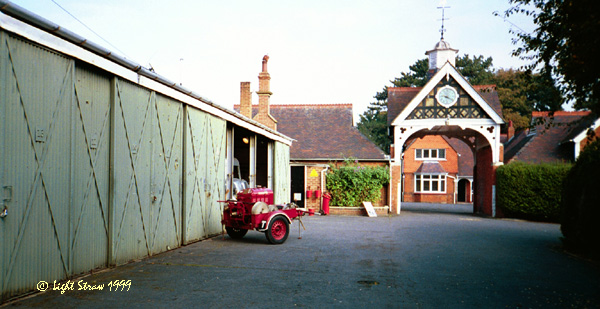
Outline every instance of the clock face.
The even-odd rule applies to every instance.
[[[457,92],[453,87],[449,86],[445,86],[438,90],[438,91],[436,95],[436,99],[441,105],[445,107],[449,107],[455,104],[458,98],[458,94]]]

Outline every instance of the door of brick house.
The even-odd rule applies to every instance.
[[[305,194],[304,190],[305,186],[305,166],[291,166],[291,194],[290,201],[294,202],[301,207],[305,206],[304,198],[305,200]],[[294,194],[298,195],[299,194],[301,198],[295,201]]]

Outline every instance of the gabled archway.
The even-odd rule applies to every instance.
[[[412,98],[399,105],[390,108],[396,108],[398,113],[390,124],[393,130],[392,173],[392,211],[399,213],[401,208],[402,180],[403,176],[402,163],[402,154],[405,148],[412,140],[429,135],[441,135],[453,138],[457,138],[469,145],[474,154],[475,161],[474,174],[473,195],[474,212],[495,216],[494,188],[495,184],[495,169],[502,164],[503,150],[500,138],[500,127],[504,122],[501,116],[501,109],[498,102],[493,107],[483,97],[487,91],[496,93],[492,86],[474,88],[456,69],[448,59],[440,68],[430,68],[432,72],[436,72],[422,89],[399,89],[399,92],[412,92]],[[393,97],[393,89],[389,88],[388,105]],[[452,50],[446,42],[442,47],[445,51]],[[435,56],[436,52],[431,52],[430,57]]]

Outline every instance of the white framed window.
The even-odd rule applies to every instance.
[[[446,158],[446,149],[415,149],[415,158],[418,160],[445,160]]]
[[[447,178],[445,174],[415,174],[415,193],[446,193],[446,180]]]

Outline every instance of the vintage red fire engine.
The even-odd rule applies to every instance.
[[[295,204],[290,203],[283,205],[274,205],[273,190],[266,188],[249,188],[237,193],[237,200],[221,201],[228,204],[224,207],[222,223],[225,227],[227,234],[234,239],[242,239],[250,229],[265,233],[268,241],[273,244],[281,244],[285,242],[289,234],[291,221],[296,218],[300,219],[307,211],[305,209],[297,208]]]

